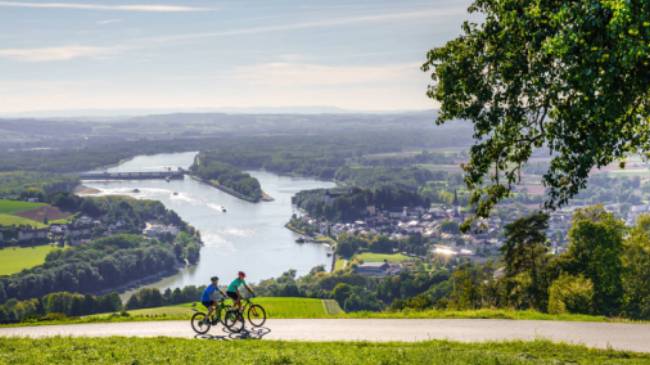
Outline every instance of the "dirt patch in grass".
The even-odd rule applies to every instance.
[[[46,218],[51,221],[54,220],[64,219],[70,216],[71,214],[63,211],[56,207],[50,206],[43,206],[31,210],[20,212],[14,215],[41,222]]]

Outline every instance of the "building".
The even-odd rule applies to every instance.
[[[17,238],[19,242],[31,241],[34,240],[43,240],[48,238],[49,229],[46,228],[42,229],[27,228],[29,229],[19,229]]]
[[[148,223],[146,227],[142,233],[148,237],[154,238],[166,236],[170,235],[175,236],[180,232],[179,228],[172,225],[152,224]]]
[[[382,277],[390,275],[398,275],[401,271],[401,266],[397,264],[391,264],[386,261],[382,262],[374,262],[364,263],[356,266],[354,270],[356,274],[367,276],[378,277]]]

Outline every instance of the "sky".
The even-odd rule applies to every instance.
[[[160,109],[298,107],[325,106],[357,111],[421,110],[436,107],[425,95],[429,78],[419,69],[428,49],[441,45],[460,34],[460,26],[468,16],[466,10],[470,2],[465,0],[317,1],[304,0],[220,1],[121,1],[105,0],[68,2],[64,0],[0,1],[0,113],[70,110],[115,109]]]

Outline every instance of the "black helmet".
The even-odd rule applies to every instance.
[[[218,276],[214,276],[209,280],[214,281],[218,281],[219,279],[219,277]]]

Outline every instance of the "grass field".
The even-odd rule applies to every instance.
[[[0,364],[198,364],[209,364],[221,362],[230,362],[240,364],[440,364],[448,365],[463,364],[637,364],[650,364],[650,355],[609,350],[592,350],[585,347],[551,343],[547,341],[517,342],[463,343],[444,341],[432,341],[412,343],[325,342],[239,341],[221,341],[192,339],[111,337],[107,338],[58,338],[41,339],[10,338],[0,341]]]
[[[265,298],[254,298],[253,302],[261,305],[265,308],[268,318],[323,318],[334,317],[344,312],[335,301],[310,298],[295,298],[273,297],[267,297]],[[192,303],[181,304],[181,305],[131,310],[128,312],[131,317],[135,317],[161,319],[189,319],[192,313]],[[110,318],[112,314],[99,314],[86,317],[88,318],[100,319],[103,318]],[[202,305],[197,305],[197,309],[202,310],[206,310]]]
[[[0,214],[0,226],[30,226],[36,228],[43,228],[48,227],[44,224],[30,219],[8,214]]]
[[[494,309],[460,310],[436,310],[432,309],[419,311],[415,310],[407,310],[396,312],[387,311],[383,312],[358,312],[346,313],[344,317],[353,318],[418,319],[497,319],[520,320],[546,320],[569,321],[592,322],[633,322],[629,320],[618,318],[610,318],[602,316],[598,316],[578,314],[551,314],[530,310]]]
[[[31,226],[35,228],[43,228],[47,226],[44,222],[47,217],[49,224],[60,224],[69,223],[74,216],[69,213],[62,211],[56,207],[42,203],[34,203],[21,201],[7,200],[0,200],[0,226]]]
[[[388,262],[393,262],[397,263],[402,262],[414,259],[410,257],[399,253],[397,254],[385,254],[375,253],[365,252],[367,253],[362,253],[354,256],[355,259],[361,260],[365,262],[383,262],[384,260],[388,260]]]
[[[0,214],[12,214],[27,211],[46,205],[47,204],[41,203],[34,203],[21,201],[7,200],[0,199]]]
[[[337,271],[342,270],[346,268],[348,263],[348,260],[340,258],[337,258],[335,262],[334,269],[334,271]]]
[[[43,245],[45,246],[27,247],[11,247],[0,249],[0,275],[7,275],[15,273],[25,269],[39,265],[43,263],[47,254],[56,248],[49,245]]]
[[[626,319],[574,314],[560,314],[556,315],[532,311],[520,311],[505,309],[485,309],[460,311],[450,310],[403,311],[397,312],[357,312],[345,313],[340,307],[336,301],[304,298],[256,298],[255,302],[263,305],[269,312],[269,318],[341,318],[364,319],[372,318],[383,319],[498,319],[521,320],[552,320],[590,322],[635,322]],[[128,311],[128,316],[117,313],[108,313],[91,315],[78,318],[72,318],[44,321],[29,321],[13,324],[2,324],[0,327],[15,327],[39,325],[93,323],[144,321],[171,320],[188,320],[193,312],[191,303],[174,306],[142,309]],[[204,310],[202,306],[197,304],[197,309]]]

